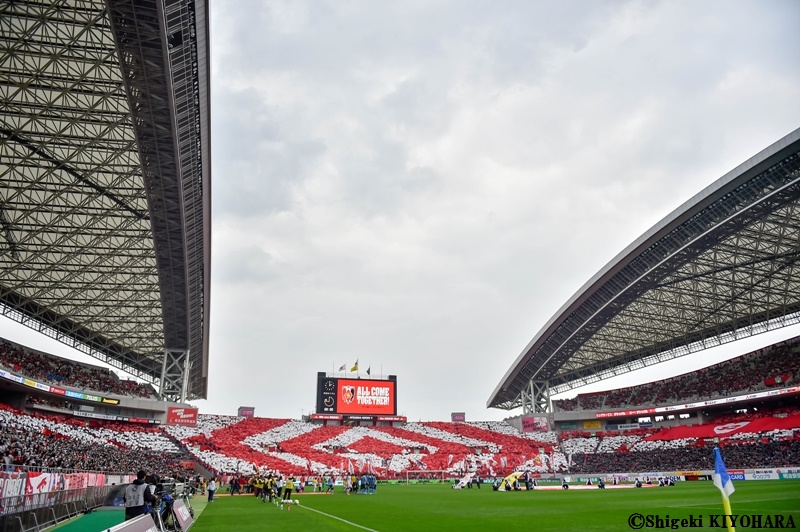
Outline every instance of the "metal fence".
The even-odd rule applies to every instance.
[[[108,494],[115,486],[100,486],[79,489],[0,498],[0,532],[24,532],[39,531],[57,524],[93,509],[102,506]]]

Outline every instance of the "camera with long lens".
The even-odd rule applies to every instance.
[[[170,478],[163,478],[156,486],[156,495],[167,494],[172,495],[174,498],[181,497],[185,494],[187,487],[186,483],[178,482],[174,479]]]

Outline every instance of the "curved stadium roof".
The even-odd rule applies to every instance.
[[[688,201],[636,240],[585,284],[544,326],[519,355],[487,401],[487,406],[508,409],[521,407],[532,383],[557,393],[737,339],[800,322],[800,128],[737,167]]]
[[[207,0],[76,0],[68,2],[20,1],[0,3],[0,313],[145,380],[160,382],[166,350],[189,351],[188,390],[183,399],[206,397],[210,266],[210,123]]]

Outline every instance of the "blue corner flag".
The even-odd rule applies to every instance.
[[[714,449],[715,459],[715,471],[713,477],[714,484],[722,493],[724,499],[728,499],[731,494],[735,492],[735,488],[724,464],[718,447]]]

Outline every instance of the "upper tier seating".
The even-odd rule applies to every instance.
[[[574,399],[553,400],[553,406],[558,411],[592,411],[674,404],[702,399],[743,393],[796,384],[800,369],[800,338],[794,338],[699,370],[667,379],[626,388],[577,395]]]
[[[4,340],[0,338],[0,365],[10,372],[52,385],[74,388],[84,391],[98,392],[100,394],[111,394],[147,398],[154,398],[156,394],[151,386],[131,380],[123,380],[108,369],[88,365],[27,349]]]

